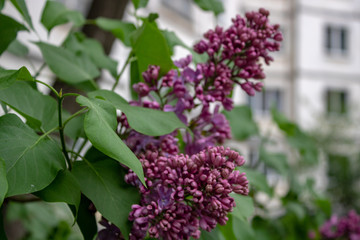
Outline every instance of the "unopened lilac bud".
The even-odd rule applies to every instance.
[[[253,87],[256,91],[261,92],[264,85],[262,82],[257,82],[259,83],[253,84]]]
[[[138,84],[134,84],[133,87],[134,91],[138,93],[140,97],[143,97],[148,95],[150,90],[150,89],[148,85],[144,83],[136,83]]]

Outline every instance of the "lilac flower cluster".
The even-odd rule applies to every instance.
[[[267,53],[280,50],[280,43],[283,38],[278,25],[271,25],[268,21],[269,11],[262,8],[257,12],[250,12],[246,13],[246,18],[243,18],[238,15],[232,21],[233,23],[226,31],[219,27],[204,34],[205,39],[201,41],[194,46],[194,50],[198,53],[206,53],[209,57],[208,63],[200,64],[200,68],[204,78],[205,84],[204,92],[223,103],[225,109],[231,109],[227,95],[231,92],[234,83],[239,84],[244,91],[249,95],[254,95],[256,91],[261,91],[263,86],[262,82],[250,82],[249,79],[260,80],[266,78],[259,59],[263,59],[267,65],[274,59]]]
[[[142,196],[140,204],[133,205],[129,218],[134,223],[129,239],[144,239],[147,235],[153,238],[172,239],[179,239],[200,238],[200,228],[210,232],[218,224],[225,225],[228,219],[227,215],[235,206],[234,199],[228,195],[233,192],[244,195],[248,195],[248,183],[245,174],[235,170],[235,166],[242,166],[245,162],[243,157],[236,152],[224,147],[210,147],[197,154],[190,156],[182,154],[166,157],[157,152],[149,151],[139,156],[144,169],[147,188],[142,185],[135,174],[131,170],[125,177],[126,182],[138,187]]]
[[[121,126],[119,133],[126,138],[125,143],[139,158],[143,166],[147,188],[142,185],[136,175],[130,170],[124,179],[129,183],[139,188],[141,195],[141,203],[133,205],[128,219],[134,222],[130,239],[142,239],[147,236],[165,239],[179,239],[200,238],[200,228],[210,232],[218,223],[224,225],[227,221],[227,215],[235,205],[234,199],[229,194],[233,192],[244,195],[248,195],[248,182],[244,173],[237,172],[234,167],[244,165],[244,158],[232,150],[215,146],[232,137],[229,123],[220,109],[232,110],[233,106],[231,94],[236,83],[249,95],[262,90],[263,84],[259,80],[265,78],[260,61],[268,64],[273,60],[267,53],[279,50],[279,42],[283,39],[278,25],[271,25],[268,21],[269,11],[260,8],[259,12],[246,13],[246,18],[236,17],[230,27],[224,31],[220,26],[206,33],[201,41],[194,46],[195,53],[207,54],[208,60],[191,68],[192,55],[174,62],[177,69],[173,69],[163,76],[160,76],[160,67],[152,65],[142,74],[144,81],[133,85],[133,89],[140,97],[135,101],[131,101],[130,104],[174,113],[195,133],[193,138],[188,132],[182,136],[186,155],[180,154],[176,132],[160,137],[146,136],[131,129],[124,114],[119,119]],[[114,235],[119,236],[119,231],[105,222],[104,226]],[[109,232],[104,230],[103,235]]]
[[[159,74],[160,70],[159,66],[150,66],[143,74],[144,82],[136,83],[133,87],[139,96],[138,101],[131,103],[141,106],[146,106],[176,113],[179,118],[194,132],[194,140],[188,133],[183,139],[186,144],[186,154],[194,154],[210,146],[215,146],[222,143],[231,136],[229,124],[224,115],[219,112],[220,106],[229,111],[233,108],[233,102],[230,96],[235,83],[239,85],[248,95],[254,95],[256,91],[262,91],[263,82],[253,82],[265,78],[261,65],[261,58],[267,65],[273,60],[267,53],[279,50],[279,43],[282,39],[282,35],[279,30],[279,25],[271,25],[268,20],[269,12],[263,8],[256,12],[250,12],[246,14],[246,18],[236,17],[230,27],[224,31],[220,26],[214,30],[210,30],[204,35],[205,39],[195,45],[194,50],[199,54],[205,53],[209,56],[207,62],[198,64],[194,69],[189,66],[192,61],[191,55],[174,62],[178,69],[171,69],[163,78]]]
[[[323,239],[329,240],[332,239],[343,239],[356,240],[360,240],[360,215],[356,215],[358,214],[353,210],[348,213],[348,215],[342,218],[338,218],[337,216],[333,216],[326,222],[322,225],[320,229],[320,233]]]
[[[183,139],[186,144],[186,154],[195,154],[209,146],[213,146],[223,143],[225,139],[231,139],[231,132],[229,124],[224,115],[219,112],[220,105],[216,105],[214,111],[210,111],[210,106],[208,101],[202,102],[200,101],[206,99],[202,93],[198,85],[193,84],[194,80],[199,76],[197,72],[193,70],[188,66],[193,59],[189,56],[174,63],[179,67],[179,72],[172,70],[162,78],[159,77],[159,68],[155,66],[149,66],[148,70],[143,73],[144,82],[138,83],[133,86],[134,90],[139,94],[139,101],[131,101],[130,104],[149,108],[157,109],[169,112],[174,112],[194,133],[194,139],[187,133]],[[161,148],[160,150],[170,154],[177,154],[179,150],[177,146],[177,141],[174,137],[174,133],[161,137],[166,139],[166,143],[162,142],[161,139],[143,135],[132,130],[128,132],[129,128],[125,115],[121,115],[120,121],[128,136],[126,143],[136,154],[152,149]],[[191,119],[187,114],[198,107],[201,113]],[[151,93],[158,96],[160,103],[156,101],[155,97]],[[175,106],[169,103],[176,101]],[[162,94],[163,90],[167,93]]]

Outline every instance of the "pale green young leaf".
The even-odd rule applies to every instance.
[[[89,58],[83,55],[77,55],[69,50],[64,48],[55,46],[46,43],[40,42],[35,43],[40,49],[43,55],[45,61],[51,70],[61,79],[66,82],[70,84],[77,84],[92,80],[100,75],[100,73],[97,69],[97,67],[93,64]]]
[[[231,197],[233,197],[235,201],[236,205],[236,206],[233,210],[232,215],[237,218],[244,220],[247,220],[253,214],[254,210],[254,206],[253,199],[249,196],[245,196],[238,194],[231,194]]]
[[[84,195],[92,201],[99,212],[112,223],[119,227],[124,237],[128,238],[131,227],[128,217],[132,205],[139,203],[140,197],[138,190],[130,186],[126,186],[123,181],[123,175],[121,175],[122,167],[114,160],[107,159],[107,160],[98,161],[93,163],[81,161],[82,162],[75,162],[72,173],[73,173],[80,185],[80,188]]]
[[[7,15],[0,14],[0,55],[6,50],[11,43],[12,41],[16,39],[17,33],[19,31],[27,30],[27,28],[10,17],[6,16]]]
[[[29,49],[22,43],[16,39],[8,46],[7,51],[17,56],[22,57],[28,55],[29,51]]]
[[[171,55],[175,54],[174,53],[174,47],[177,46],[181,46],[186,49],[190,51],[192,51],[192,49],[183,42],[175,33],[176,32],[165,30],[161,30],[161,32],[163,35],[166,41],[170,51]]]
[[[272,168],[282,175],[287,175],[288,173],[289,168],[286,155],[282,153],[273,153],[267,152],[264,148],[260,148],[260,153],[259,160],[263,161],[267,166]]]
[[[274,121],[283,132],[287,138],[287,142],[294,148],[298,150],[303,161],[308,164],[316,164],[318,161],[318,150],[316,142],[311,136],[306,133],[296,124],[287,119],[285,116],[275,109],[272,109],[272,116]]]
[[[234,138],[235,139],[241,141],[246,139],[250,137],[251,136],[258,134],[258,129],[257,125],[253,119],[252,116],[251,110],[248,106],[244,105],[245,106],[235,106],[233,110],[229,112],[225,111],[223,113],[229,122],[230,124],[232,134]]]
[[[108,156],[127,166],[134,171],[142,182],[144,183],[144,173],[140,161],[115,132],[117,124],[115,107],[105,100],[95,99],[90,99],[79,95],[76,100],[80,105],[89,107],[89,111],[85,115],[84,124],[84,128],[86,135],[95,148],[96,148]]]
[[[272,193],[272,191],[270,187],[264,174],[263,174],[256,170],[248,168],[241,168],[240,172],[241,171],[242,171],[246,173],[246,176],[251,186],[255,187],[256,190],[265,192],[266,193],[269,195],[273,194]]]
[[[67,9],[63,3],[56,1],[47,1],[43,10],[41,18],[41,22],[44,26],[49,32],[51,31],[53,27],[69,22],[71,22],[76,26],[80,26],[84,24],[85,23],[85,19],[84,18],[80,12]]]
[[[224,12],[224,7],[221,1],[222,0],[194,0],[194,3],[199,6],[202,10],[206,11],[210,11],[214,13],[216,17],[219,14]]]
[[[60,149],[56,143],[45,136],[39,136],[30,128],[20,120],[20,118],[13,114],[8,114],[0,117],[0,157],[4,159],[6,166],[7,179],[10,184],[6,196],[10,196],[35,192],[44,188],[52,182],[60,169],[65,169],[65,161]]]
[[[126,22],[124,21],[105,18],[100,17],[95,20],[95,24],[102,29],[110,32],[117,38],[123,42],[125,46],[131,46],[130,39],[131,34],[137,29],[133,23]]]
[[[88,55],[93,63],[99,68],[103,68],[109,70],[109,71],[115,79],[117,75],[117,62],[112,59],[105,54],[104,50],[99,42],[93,39],[86,38],[86,37],[80,34],[70,34],[64,43],[65,48],[77,53],[82,53]]]

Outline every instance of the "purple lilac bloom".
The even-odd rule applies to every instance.
[[[320,233],[322,237],[322,239],[330,240],[331,239],[339,239],[339,238],[343,239],[356,240],[360,239],[360,215],[356,215],[358,214],[353,210],[348,213],[348,215],[342,218],[338,218],[337,216],[333,216],[326,222],[322,225],[320,229]]]
[[[194,69],[190,65],[193,57],[189,56],[174,62],[178,69],[173,69],[163,76],[159,76],[160,67],[151,65],[143,74],[144,82],[132,86],[139,96],[139,100],[133,103],[147,108],[145,99],[156,102],[153,95],[158,95],[161,99],[156,108],[165,111],[172,111],[193,131],[195,138],[186,133],[183,137],[186,147],[186,154],[194,154],[208,147],[223,143],[225,139],[231,139],[229,123],[219,111],[219,106],[228,111],[233,108],[233,102],[231,96],[234,84],[238,84],[248,95],[253,96],[256,91],[262,91],[263,84],[260,80],[264,79],[265,75],[262,68],[261,61],[269,64],[273,59],[269,56],[269,52],[278,51],[282,37],[278,25],[271,25],[268,20],[269,12],[263,8],[256,12],[248,12],[245,19],[239,16],[232,20],[233,24],[226,30],[218,27],[204,34],[204,39],[194,46],[194,50],[198,53],[205,53],[209,56],[207,62],[197,64]],[[211,105],[215,106],[216,111],[210,111]],[[155,107],[149,105],[150,109]],[[196,108],[197,114],[194,114]]]
[[[152,238],[173,239],[188,239],[192,237],[196,239],[200,237],[200,228],[210,232],[217,224],[225,225],[228,219],[227,215],[235,206],[234,199],[228,195],[233,192],[244,195],[248,195],[248,182],[244,173],[238,172],[235,167],[244,165],[244,158],[236,152],[224,147],[210,147],[205,150],[191,156],[181,154],[166,157],[154,151],[148,151],[144,154],[140,154],[139,158],[143,166],[147,188],[140,184],[135,174],[130,170],[125,177],[126,182],[139,188],[142,197],[140,204],[134,204],[128,220],[133,221],[133,227],[129,239],[143,239],[147,234]]]
[[[215,30],[210,30],[204,34],[205,39],[202,40],[194,46],[194,50],[198,53],[205,53],[210,57],[207,62],[200,65],[204,78],[205,82],[210,82],[210,87],[204,91],[222,102],[226,99],[226,95],[221,95],[216,87],[220,83],[224,84],[222,89],[225,93],[232,90],[233,83],[240,84],[242,88],[247,94],[251,95],[255,94],[254,90],[261,91],[261,85],[254,84],[248,79],[259,80],[266,78],[259,59],[261,59],[268,65],[274,59],[267,53],[279,50],[282,39],[282,35],[279,29],[279,25],[271,25],[268,20],[269,12],[262,8],[257,12],[250,12],[246,13],[246,19],[239,16],[232,20],[233,24],[228,29],[224,30],[220,27],[216,27]],[[229,74],[229,62],[234,64]],[[226,71],[226,75],[221,73]]]

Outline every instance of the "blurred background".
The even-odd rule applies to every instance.
[[[256,122],[261,136],[266,136],[269,143],[265,148],[270,152],[283,153],[288,157],[290,165],[299,158],[289,148],[289,143],[274,123],[271,111],[272,107],[300,126],[313,139],[318,151],[316,157],[317,164],[309,168],[298,168],[301,180],[313,179],[314,190],[330,198],[333,213],[343,214],[352,209],[360,210],[360,127],[359,123],[360,117],[360,0],[222,0],[224,11],[216,16],[212,13],[203,11],[190,0],[150,0],[147,8],[138,10],[137,14],[146,16],[153,11],[159,14],[158,23],[160,28],[175,32],[186,45],[191,46],[199,40],[204,32],[218,25],[225,27],[231,25],[231,19],[238,14],[243,15],[248,11],[255,11],[261,7],[270,10],[270,22],[280,24],[284,39],[280,51],[272,55],[275,60],[269,67],[265,65],[265,91],[256,93],[255,97],[249,97],[239,89],[235,89],[234,100],[237,105],[246,105],[251,109],[252,115]],[[69,8],[80,11],[90,20],[100,16],[128,21],[135,21],[133,4],[127,0],[59,0]],[[62,25],[55,28],[49,37],[39,22],[45,0],[30,0],[27,4],[35,26],[41,36],[34,36],[22,31],[17,36],[18,41],[42,39],[60,45],[70,30],[71,25]],[[82,30],[87,36],[98,39],[102,44],[106,53],[119,62],[119,70],[124,63],[129,50],[111,35],[93,26],[86,25]],[[282,207],[279,199],[289,193],[290,184],[288,179],[273,171],[265,169],[267,179],[274,187],[275,197],[270,198],[265,194],[257,194],[255,198],[274,209]],[[42,64],[41,55],[35,45],[28,44],[29,52],[26,57],[19,57],[9,51],[0,56],[0,66],[15,69],[32,62],[33,74]],[[257,136],[249,136],[240,140],[227,143],[237,149],[254,165],[259,159],[264,142]],[[126,73],[115,91],[130,99],[130,91],[128,87],[129,73]],[[65,88],[61,83],[57,83],[49,70],[45,69],[38,78],[48,83]],[[113,83],[108,72],[103,72],[98,82],[102,88],[110,89]],[[4,13],[13,17],[21,22],[20,14],[5,0]],[[178,59],[191,53],[186,49],[177,45],[173,59]],[[21,212],[20,205],[16,211]],[[13,213],[10,218],[16,219]]]

